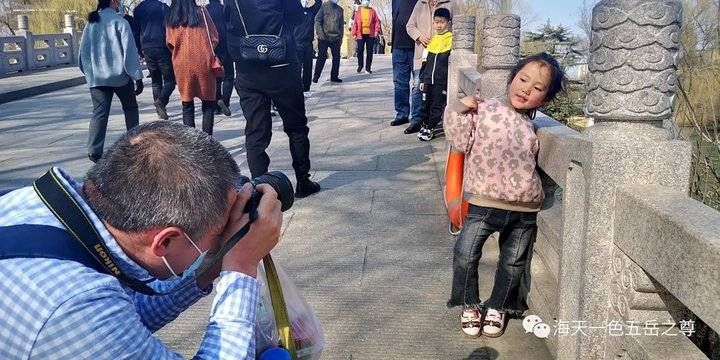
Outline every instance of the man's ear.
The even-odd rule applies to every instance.
[[[178,239],[185,239],[183,235],[184,233],[180,228],[176,227],[168,227],[160,229],[153,234],[150,246],[151,250],[154,255],[159,257],[167,255],[167,254],[172,246],[176,246]]]

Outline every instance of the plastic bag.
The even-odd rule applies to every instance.
[[[257,278],[261,285],[261,296],[256,317],[256,353],[260,354],[268,348],[280,346],[297,355],[292,359],[303,360],[315,360],[320,359],[324,344],[324,336],[321,325],[314,311],[304,300],[293,283],[281,267],[272,261],[272,259],[268,254],[259,265]],[[273,298],[278,302],[283,303],[287,314],[280,314],[276,316],[273,306]],[[283,338],[293,338],[292,344],[284,344]],[[275,292],[281,288],[279,296]],[[281,324],[289,324],[289,329]]]

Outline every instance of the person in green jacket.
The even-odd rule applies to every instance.
[[[318,44],[318,55],[314,71],[313,82],[317,83],[322,73],[325,62],[327,58],[328,47],[332,54],[332,64],[330,81],[338,83],[343,82],[339,77],[340,55],[340,49],[344,31],[344,12],[342,7],[338,5],[338,0],[330,0],[323,3],[315,19],[315,30],[317,34]]]

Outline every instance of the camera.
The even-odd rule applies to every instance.
[[[257,215],[257,208],[262,194],[255,189],[259,184],[268,184],[276,191],[278,200],[281,202],[281,211],[285,211],[291,208],[294,202],[294,192],[292,184],[287,176],[283,173],[279,171],[272,171],[252,179],[242,176],[236,184],[238,190],[248,182],[252,184],[253,188],[251,196],[244,208],[244,212],[250,214],[252,221]]]

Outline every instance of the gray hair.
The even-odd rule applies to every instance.
[[[85,187],[85,192],[89,204],[98,216],[117,229],[127,232],[138,232],[161,226],[178,226],[191,236],[202,236],[219,221],[228,205],[227,195],[239,177],[239,169],[233,158],[222,145],[203,132],[183,125],[166,122],[151,122],[137,126],[122,136],[88,172]]]

